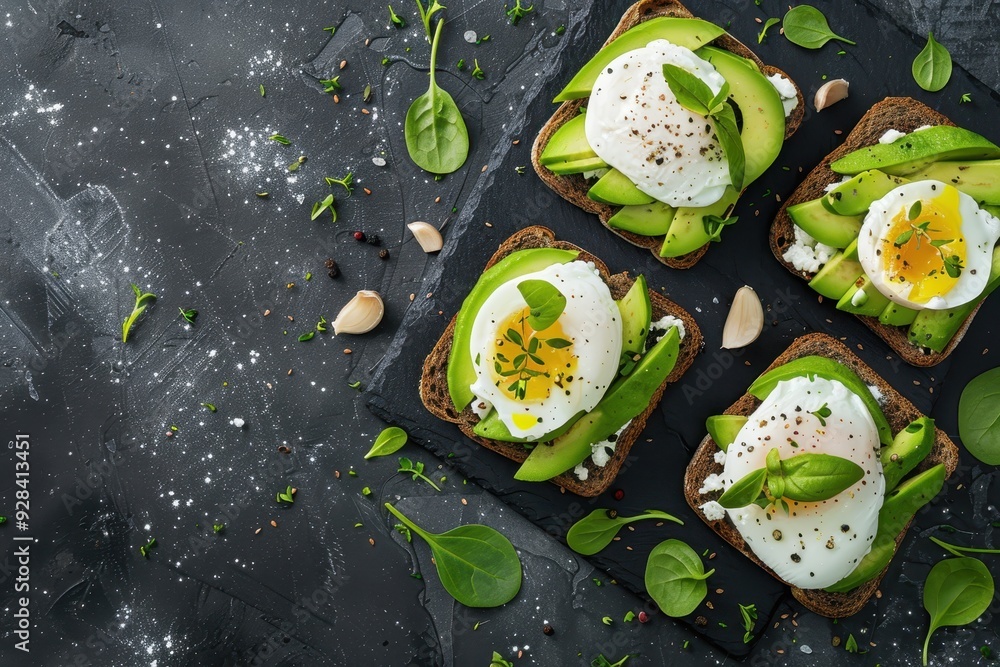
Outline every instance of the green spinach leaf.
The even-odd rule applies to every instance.
[[[377,437],[373,445],[364,458],[367,459],[389,455],[394,453],[400,449],[406,444],[408,437],[405,431],[398,427],[388,427],[381,432]]]
[[[783,21],[783,31],[786,38],[793,43],[808,49],[817,49],[833,39],[855,46],[855,42],[835,34],[830,28],[826,18],[821,11],[810,5],[799,5],[790,9],[785,15]]]
[[[936,92],[940,90],[947,84],[951,77],[953,66],[950,54],[946,48],[934,39],[932,33],[928,32],[928,41],[925,46],[913,61],[911,70],[915,82],[923,89],[929,92]]]
[[[681,617],[692,613],[707,595],[707,585],[706,580],[715,570],[705,572],[703,564],[697,553],[689,546],[680,540],[670,539],[656,546],[649,555],[645,572],[645,584],[647,592],[665,614],[672,617]]]
[[[468,607],[496,607],[511,601],[520,589],[522,578],[522,567],[514,547],[507,538],[492,528],[478,524],[464,525],[439,534],[430,533],[419,527],[390,504],[386,502],[385,507],[410,530],[426,541],[432,552],[436,569],[444,587],[455,600]]]
[[[647,510],[642,514],[628,517],[617,515],[612,516],[610,510],[602,509],[597,509],[575,523],[566,534],[567,545],[574,551],[583,555],[594,555],[609,545],[622,527],[633,522],[650,519],[661,519],[671,521],[683,525],[683,521],[667,513],[656,510]]]
[[[958,421],[959,432],[963,444],[968,451],[979,460],[989,465],[1000,465],[1000,368],[995,368],[984,373],[973,379],[963,390],[959,404]]]
[[[930,623],[923,648],[923,665],[927,665],[927,657],[929,641],[934,632],[941,627],[966,625],[978,619],[989,607],[992,602],[995,588],[993,579],[987,567],[980,560],[969,557],[959,557],[941,561],[932,568],[925,582],[923,594],[923,604],[930,616]]]
[[[436,83],[436,65],[437,53],[444,20],[439,19],[432,43],[430,66],[430,83],[427,92],[415,99],[409,108],[404,122],[404,136],[409,156],[418,167],[435,174],[448,174],[458,170],[466,161],[469,151],[469,137],[467,128],[458,106],[451,95]]]
[[[529,279],[518,283],[517,288],[531,311],[527,321],[530,327],[537,332],[543,331],[555,323],[563,312],[567,301],[564,295],[548,281]]]

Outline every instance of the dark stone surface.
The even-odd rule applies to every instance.
[[[439,80],[458,98],[473,136],[473,153],[462,172],[435,183],[407,160],[400,125],[409,101],[423,90],[427,51],[412,4],[393,7],[410,23],[402,32],[390,27],[384,5],[363,0],[276,5],[236,0],[133,4],[45,1],[2,5],[0,157],[8,204],[0,212],[0,407],[5,440],[31,435],[29,528],[16,530],[14,449],[0,458],[0,512],[12,519],[0,529],[0,663],[7,665],[486,665],[494,648],[519,666],[586,664],[601,651],[610,658],[639,653],[629,664],[718,663],[726,656],[686,627],[656,616],[650,625],[625,625],[622,616],[643,603],[509,508],[504,501],[530,506],[524,490],[500,489],[501,501],[447,469],[441,495],[395,472],[396,460],[361,460],[381,426],[350,382],[368,384],[378,363],[402,386],[388,396],[395,409],[407,411],[416,395],[406,379],[496,244],[527,221],[550,224],[564,237],[597,251],[613,268],[644,272],[698,317],[710,349],[692,371],[710,372],[728,302],[737,286],[749,281],[775,310],[776,324],[696,404],[666,401],[650,427],[678,451],[696,445],[703,417],[727,405],[791,338],[808,329],[831,330],[866,348],[862,356],[955,434],[955,407],[964,382],[1000,359],[991,339],[1000,309],[991,303],[951,362],[927,373],[893,363],[860,324],[814,303],[806,287],[781,272],[766,249],[765,230],[777,204],[762,192],[785,193],[867,108],[885,94],[913,94],[995,140],[996,94],[959,71],[942,94],[925,95],[908,78],[909,64],[929,27],[967,69],[998,88],[995,21],[980,2],[877,3],[894,15],[819,1],[835,29],[859,42],[841,58],[832,45],[816,53],[800,51],[775,35],[756,50],[789,72],[810,98],[824,75],[852,74],[852,98],[807,121],[774,167],[741,204],[741,222],[695,271],[675,274],[599,228],[592,219],[550,195],[530,172],[520,177],[534,133],[552,109],[547,100],[612,29],[627,2],[547,0],[516,28],[507,24],[500,0],[450,2]],[[918,589],[930,564],[940,557],[915,530],[889,572],[883,598],[840,625],[805,613],[767,626],[749,664],[815,665],[849,659],[830,639],[852,633],[871,650],[858,664],[916,664],[925,625]],[[469,610],[452,603],[437,583],[425,544],[407,544],[380,507],[389,500],[433,531],[476,520],[501,528],[521,551],[526,575],[521,595],[501,610]],[[944,498],[918,519],[921,532],[942,523],[979,533],[955,537],[991,543],[996,511],[995,471],[966,460]],[[363,288],[381,290],[388,316],[373,334],[295,340]],[[767,0],[751,2],[691,2],[692,10],[755,45],[759,17],[782,13],[786,5]],[[31,536],[31,655],[15,650],[16,534]],[[973,665],[995,633],[941,630],[931,643],[936,655]],[[352,198],[337,190],[339,222],[309,222],[309,208],[330,191],[321,179],[351,171],[358,185]],[[448,246],[440,256],[424,256],[403,226],[416,218],[444,224]],[[131,281],[159,296],[124,346],[119,325],[132,308]],[[392,259],[351,237],[355,228],[380,236]],[[733,554],[719,554],[736,568],[720,575],[731,595],[744,574]],[[345,88],[336,105],[317,81],[339,73]],[[643,496],[639,466],[626,473],[627,503]],[[662,536],[650,525],[629,536],[638,552]],[[454,65],[477,57],[488,76],[479,82]],[[273,495],[290,484],[298,489],[294,507],[278,507]],[[434,456],[410,444],[402,453],[433,466]],[[178,306],[200,311],[193,328],[179,319]],[[461,38],[469,29],[492,38],[476,47]],[[343,276],[331,281],[322,263],[335,257]],[[159,542],[147,561],[138,551],[150,536]],[[266,140],[275,131],[293,140],[287,148]],[[301,154],[309,158],[297,173],[286,170]],[[409,337],[389,345],[402,322]],[[995,621],[996,606],[980,622],[985,629]],[[688,541],[705,532],[693,521]],[[370,82],[375,101],[359,99]],[[785,600],[777,614],[800,610]]]

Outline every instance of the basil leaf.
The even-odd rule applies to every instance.
[[[648,519],[664,519],[683,525],[683,521],[667,513],[656,510],[647,510],[642,514],[630,517],[618,516],[609,516],[609,510],[603,509],[597,509],[575,523],[568,531],[566,537],[567,545],[574,551],[583,555],[594,555],[609,545],[622,527],[633,522]]]
[[[517,287],[531,311],[527,321],[534,331],[540,332],[546,329],[556,322],[565,308],[566,298],[557,288],[547,281],[529,279],[518,283]]]
[[[930,92],[936,92],[940,90],[947,84],[951,77],[953,66],[950,54],[946,48],[934,39],[929,31],[926,45],[916,57],[912,64],[912,75],[916,83],[923,89]]]
[[[671,91],[677,99],[678,103],[686,109],[700,115],[705,116],[709,115],[714,95],[708,85],[695,75],[682,68],[668,63],[663,65],[663,74]]]
[[[710,241],[715,242],[721,241],[721,232],[727,226],[738,222],[738,216],[730,216],[725,219],[713,214],[709,214],[702,217],[703,226]]]
[[[936,564],[929,573],[925,582],[923,594],[923,604],[930,617],[930,623],[923,647],[923,665],[927,666],[927,655],[930,638],[939,627],[966,625],[973,622],[989,609],[994,595],[995,585],[989,570],[982,561],[970,557],[948,558]]]
[[[392,426],[383,430],[377,437],[368,453],[363,457],[366,459],[389,455],[395,453],[405,445],[408,439],[408,435],[402,428]]]
[[[705,598],[708,590],[706,580],[715,570],[705,572],[703,564],[697,553],[689,546],[680,540],[670,539],[656,546],[651,552],[647,562],[644,580],[647,592],[665,614],[672,617],[681,617],[692,613]]]
[[[744,149],[733,109],[730,104],[725,104],[713,117],[716,129],[716,135],[725,153],[728,162],[731,182],[734,188],[738,191],[742,189],[745,175],[745,166],[746,162]]]
[[[440,534],[435,534],[423,530],[387,502],[384,506],[398,519],[426,542],[431,549],[434,563],[443,586],[456,601],[468,607],[496,607],[511,601],[520,589],[522,578],[522,567],[514,547],[506,537],[490,527],[477,524],[463,525]]]
[[[469,137],[467,128],[457,104],[449,93],[437,85],[435,74],[437,52],[444,21],[439,19],[433,38],[430,65],[430,83],[427,92],[415,99],[409,108],[404,122],[404,136],[409,156],[418,167],[434,174],[447,174],[458,170],[466,161],[469,151]]]
[[[799,5],[789,10],[785,15],[783,21],[783,31],[786,38],[791,42],[804,48],[815,49],[820,48],[832,38],[854,46],[855,42],[835,34],[830,28],[826,18],[821,11],[810,5]]]
[[[785,481],[784,498],[804,502],[817,502],[830,499],[860,481],[864,476],[864,470],[857,464],[847,459],[827,454],[803,453],[781,461],[782,472]]]
[[[781,19],[772,17],[767,19],[763,25],[762,29],[758,35],[758,44],[761,44],[765,38],[768,30],[776,24],[780,23]]]
[[[1000,368],[995,368],[984,373],[973,379],[962,392],[958,410],[958,424],[960,437],[966,449],[979,460],[989,465],[1000,465]]]
[[[762,492],[767,475],[767,468],[762,468],[749,473],[733,484],[723,493],[717,502],[723,507],[729,509],[736,509],[748,506],[754,502]]]

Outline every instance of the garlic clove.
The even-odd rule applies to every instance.
[[[417,241],[425,253],[433,253],[441,250],[443,246],[443,240],[441,235],[437,228],[427,222],[415,221],[407,225]]]
[[[814,99],[814,104],[817,112],[834,104],[848,97],[849,93],[849,82],[842,78],[828,81],[819,88],[816,93]]]
[[[743,286],[736,293],[724,327],[722,349],[735,349],[745,347],[757,339],[762,331],[764,322],[764,313],[759,299],[753,289],[748,286]]]
[[[379,324],[384,314],[384,304],[379,294],[371,290],[361,290],[342,308],[332,324],[334,333],[361,334],[369,332]]]

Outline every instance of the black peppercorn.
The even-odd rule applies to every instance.
[[[331,279],[335,278],[339,276],[339,268],[335,261],[331,257],[324,262],[324,266],[328,269],[328,275]]]
[[[376,234],[371,234],[366,237],[367,243],[373,246],[380,246],[381,242],[380,237]]]

